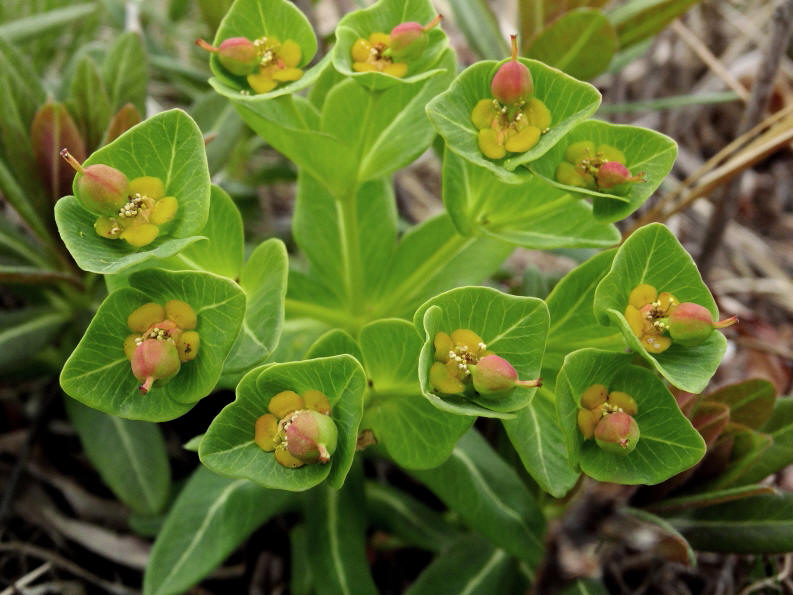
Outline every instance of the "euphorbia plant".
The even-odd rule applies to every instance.
[[[73,194],[55,204],[57,227],[78,267],[105,276],[108,294],[61,373],[61,386],[71,399],[122,418],[160,422],[180,417],[219,387],[233,388],[236,396],[189,442],[202,464],[176,499],[155,542],[143,589],[150,593],[182,592],[206,575],[254,529],[282,510],[298,511],[292,546],[311,560],[311,584],[318,592],[374,592],[366,566],[365,529],[369,521],[417,543],[421,522],[400,517],[415,506],[405,492],[364,477],[362,458],[386,461],[413,476],[458,514],[452,525],[428,509],[425,516],[460,541],[437,556],[440,565],[464,544],[477,553],[477,563],[457,570],[472,580],[495,559],[518,584],[542,561],[546,514],[564,514],[565,500],[541,507],[536,496],[562,498],[579,488],[581,476],[629,485],[658,485],[696,466],[706,453],[706,440],[679,407],[670,389],[700,392],[706,387],[726,349],[715,302],[687,253],[666,227],[652,224],[635,232],[617,249],[620,235],[613,223],[640,207],[670,171],[677,147],[671,139],[652,131],[589,120],[601,100],[596,88],[537,61],[520,57],[516,37],[507,60],[478,62],[457,75],[454,55],[429,0],[382,0],[339,21],[331,54],[315,62],[316,38],[307,19],[287,0],[235,0],[211,44],[202,40],[214,77],[209,81],[256,133],[293,162],[298,174],[292,233],[300,258],[290,257],[280,239],[262,241],[243,262],[242,222],[236,206],[220,187],[211,185],[202,136],[190,116],[176,109],[150,117],[78,163]],[[605,249],[563,277],[546,300],[482,287],[516,246],[532,249],[586,248]],[[391,174],[415,160],[437,135],[441,135],[444,211],[399,235]],[[513,450],[538,488],[532,492],[503,455]],[[472,427],[477,418],[502,440],[500,454]],[[418,544],[440,551],[437,534]],[[732,435],[755,441],[755,434],[735,427]]]

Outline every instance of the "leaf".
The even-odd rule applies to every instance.
[[[793,549],[793,493],[761,495],[699,509],[688,515],[668,519],[686,538],[697,551],[708,551],[758,554],[786,553]]]
[[[62,103],[47,102],[37,111],[30,128],[30,142],[35,160],[40,172],[40,179],[50,198],[53,202],[70,191],[75,172],[60,156],[60,150],[66,146],[77,160],[85,159],[85,145],[75,123]]]
[[[69,85],[67,104],[76,121],[89,152],[98,146],[109,123],[112,113],[110,99],[97,66],[93,59],[88,55],[84,55],[78,62]]]
[[[155,257],[163,258],[172,255],[199,238],[194,235],[207,223],[210,195],[210,182],[201,132],[190,117],[180,110],[171,110],[159,114],[132,128],[110,144],[96,151],[83,164],[102,163],[120,169],[130,180],[143,175],[159,177],[164,183],[168,194],[176,197],[180,205],[175,220],[167,225],[154,242],[141,249],[136,249],[122,240],[111,240],[98,236],[92,226],[97,217],[83,209],[74,197],[66,197],[56,202],[55,217],[61,237],[79,266],[86,271],[106,274],[113,273]],[[78,188],[75,179],[74,192]]]
[[[631,46],[657,34],[676,18],[684,13],[700,0],[638,0],[620,6],[611,11],[610,18],[617,31],[620,49]]]
[[[757,378],[725,386],[705,396],[704,400],[726,404],[729,408],[729,418],[731,422],[742,424],[754,429],[758,429],[771,417],[776,399],[776,392],[774,387],[769,381]]]
[[[362,395],[365,385],[365,377],[357,361],[348,354],[332,357],[280,364],[265,365],[250,371],[237,386],[235,401],[226,406],[211,423],[199,448],[201,462],[214,471],[225,475],[246,478],[265,487],[294,491],[303,491],[317,485],[327,478],[330,484],[337,488],[341,486],[352,464],[362,409]],[[263,451],[254,442],[254,426],[257,419],[268,411],[267,407],[271,398],[281,391],[292,390],[300,394],[311,389],[319,390],[328,397],[332,410],[331,414],[338,430],[338,444],[329,464],[306,465],[297,469],[287,468],[276,462],[273,453]]]
[[[222,170],[234,156],[234,149],[249,135],[249,131],[231,103],[223,96],[211,90],[201,95],[190,108],[190,113],[208,140],[206,147],[207,157],[210,173],[214,174]]]
[[[143,119],[140,114],[132,103],[127,103],[113,115],[109,123],[106,131],[101,143],[103,145],[110,143],[132,127],[140,123]]]
[[[9,370],[19,363],[32,358],[43,350],[49,344],[53,343],[59,331],[74,316],[71,312],[46,306],[31,306],[16,310],[0,310],[0,370]]]
[[[774,494],[776,489],[770,486],[750,485],[723,489],[665,499],[647,506],[649,511],[665,514],[706,507],[763,494]]]
[[[773,410],[771,417],[761,429],[772,437],[772,443],[740,478],[740,483],[750,483],[761,480],[793,463],[793,398],[788,397],[778,399]]]
[[[334,489],[328,485],[321,485],[307,494],[304,509],[306,524],[306,543],[313,584],[318,595],[363,595],[376,594],[377,590],[370,574],[366,548],[365,517],[362,513],[365,506],[363,494],[363,475],[360,463],[352,468],[349,478],[343,489]]]
[[[174,504],[155,542],[144,576],[144,593],[148,595],[161,595],[185,592],[213,570],[256,529],[270,518],[287,508],[292,497],[289,493],[265,489],[245,480],[225,478],[217,475],[200,466],[192,475]]]
[[[719,470],[719,474],[699,488],[707,491],[724,488],[734,485],[753,483],[759,480],[752,472],[755,467],[763,458],[765,453],[771,445],[773,440],[771,436],[754,430],[746,426],[730,422],[725,428],[713,449],[718,454],[722,441],[726,442],[725,451],[730,455],[726,466]]]
[[[428,219],[410,229],[402,236],[387,268],[388,272],[373,303],[372,319],[398,316],[411,317],[416,308],[424,301],[452,287],[479,283],[495,271],[513,249],[512,245],[490,238],[464,237],[457,233],[447,214]]]
[[[191,409],[196,402],[210,393],[217,383],[222,366],[241,324],[245,305],[244,295],[232,281],[206,273],[190,272],[174,272],[149,269],[132,274],[129,280],[131,287],[112,292],[103,302],[81,340],[65,364],[60,377],[61,386],[68,395],[88,406],[120,417],[150,421],[164,421],[176,418]],[[123,351],[123,342],[131,332],[126,319],[135,309],[148,302],[164,303],[171,299],[179,299],[191,305],[197,315],[197,331],[200,337],[200,349],[195,359],[184,364],[172,380],[164,384],[157,382],[147,394],[143,395],[138,392],[139,381],[132,374],[130,364]]]
[[[566,274],[554,288],[546,301],[550,316],[550,324],[542,374],[544,379],[552,380],[556,377],[566,355],[578,349],[586,347],[593,347],[620,352],[624,351],[625,343],[621,333],[615,328],[601,325],[597,320],[592,309],[596,287],[604,276],[609,272],[616,250],[609,250],[596,255]]]
[[[481,61],[466,69],[453,81],[448,90],[438,96],[427,105],[427,114],[432,124],[445,141],[450,150],[467,160],[489,170],[502,180],[509,183],[520,182],[520,173],[514,173],[517,167],[539,158],[554,146],[577,123],[594,113],[600,103],[600,95],[595,88],[536,61],[520,58],[520,62],[529,68],[534,81],[534,96],[543,101],[552,114],[552,122],[549,130],[531,150],[495,161],[485,158],[478,146],[478,132],[471,119],[471,113],[478,100],[491,98],[490,83],[499,63],[491,61]]]
[[[632,356],[583,348],[567,356],[556,382],[556,405],[571,464],[578,464],[583,472],[598,481],[613,482],[627,485],[659,483],[695,465],[705,455],[705,445],[702,438],[680,411],[674,398],[662,381],[649,370],[629,364]],[[604,451],[592,439],[585,441],[577,425],[577,417],[581,393],[594,384],[603,384],[611,391],[627,392],[637,402],[638,412],[634,417],[640,430],[640,437],[634,450],[625,456]]]
[[[451,0],[450,3],[455,23],[463,33],[469,45],[477,54],[480,58],[492,60],[499,60],[509,52],[495,15],[492,10],[484,0]]]
[[[289,590],[292,595],[313,595],[311,565],[308,553],[308,546],[305,525],[300,524],[294,527],[289,533],[290,545],[290,567],[296,569],[300,569],[300,572],[291,572]]]
[[[468,525],[480,533],[495,545],[534,566],[543,556],[543,537],[545,522],[539,508],[513,469],[502,460],[474,429],[463,436],[447,461],[435,469],[409,471],[410,475],[421,481]]]
[[[720,332],[714,331],[704,344],[696,346],[685,346],[673,343],[669,349],[659,354],[651,354],[646,351],[630,328],[623,314],[631,291],[637,286],[644,283],[652,285],[660,292],[671,292],[681,302],[694,302],[706,308],[714,318],[718,318],[718,310],[692,259],[672,233],[663,224],[650,224],[639,229],[626,240],[617,252],[610,272],[605,276],[596,289],[594,305],[595,314],[603,325],[610,322],[621,330],[630,348],[645,359],[674,386],[688,392],[698,393],[703,390],[718,366],[726,349],[726,340]]]
[[[551,149],[539,160],[532,162],[530,170],[553,185],[582,197],[592,197],[593,213],[597,220],[612,222],[625,218],[641,206],[661,184],[673,166],[677,153],[677,145],[674,140],[660,133],[641,127],[617,125],[595,120],[589,120],[579,124],[560,142]],[[646,181],[632,184],[628,195],[624,196],[561,184],[556,179],[556,168],[564,159],[566,149],[571,144],[580,141],[592,141],[597,146],[607,144],[624,152],[627,168],[635,175],[643,173]]]
[[[255,40],[265,37],[275,37],[281,41],[292,40],[301,47],[301,57],[298,67],[305,69],[317,51],[317,40],[309,21],[295,5],[285,0],[268,0],[266,7],[258,0],[235,0],[218,27],[214,42],[216,48],[224,40],[234,37],[244,37],[250,40]],[[240,89],[250,89],[244,77],[237,77],[222,67],[215,53],[210,53],[209,58],[210,67],[219,85],[223,85],[228,92],[239,95]],[[297,81],[281,85],[271,92],[254,96],[258,98],[270,98],[297,91],[307,86],[305,82],[313,80],[305,73]]]
[[[643,510],[627,507],[624,512],[633,520],[637,527],[626,526],[626,532],[630,534],[642,533],[642,540],[652,540],[652,550],[655,555],[660,556],[667,560],[695,568],[697,564],[695,552],[687,541],[667,520]]]
[[[600,581],[593,579],[578,579],[571,585],[564,589],[561,593],[563,595],[608,595],[608,592],[605,587]]]
[[[434,27],[427,32],[428,45],[418,58],[406,61],[408,65],[407,75],[401,78],[377,72],[357,72],[352,69],[351,49],[358,38],[367,38],[373,33],[379,32],[388,34],[395,26],[408,21],[418,22],[423,25],[427,24],[438,14],[428,0],[381,0],[371,7],[348,13],[339,22],[335,30],[337,42],[332,51],[333,65],[336,70],[343,75],[350,78],[362,87],[380,91],[395,87],[408,87],[437,75],[438,57],[447,50],[448,40],[441,26]]]
[[[562,498],[575,485],[579,477],[579,472],[568,463],[566,450],[555,407],[553,393],[543,387],[538,391],[530,405],[518,411],[514,419],[506,419],[502,422],[511,442],[528,472],[541,488],[556,498]]]
[[[467,236],[481,234],[532,249],[578,248],[585,247],[607,247],[618,243],[620,234],[615,227],[594,220],[591,206],[578,198],[576,194],[556,188],[537,176],[524,176],[519,184],[507,183],[493,176],[490,170],[478,166],[459,157],[447,148],[444,155],[442,184],[444,205],[460,234]]]
[[[352,356],[361,363],[363,361],[359,346],[351,335],[342,329],[331,329],[319,337],[307,350],[303,359],[313,359],[337,355],[348,354]]]
[[[117,498],[139,515],[156,515],[164,509],[170,493],[171,477],[165,442],[158,425],[147,422],[126,420],[86,407],[74,399],[66,398],[65,402],[67,411],[88,459]]]
[[[440,593],[463,593],[473,595],[488,595],[494,593],[511,593],[522,592],[526,589],[517,588],[517,563],[505,550],[495,548],[477,535],[469,535],[461,538],[437,557],[422,572],[411,586],[405,591],[405,595],[434,595]]]
[[[617,48],[617,39],[616,32],[610,21],[601,11],[587,8],[579,8],[567,12],[544,28],[529,44],[525,55],[559,69],[576,78],[585,80],[590,79],[606,71]]]
[[[439,332],[451,333],[458,329],[469,329],[481,337],[487,348],[508,361],[516,369],[519,379],[530,380],[539,376],[548,328],[548,313],[544,302],[535,298],[511,296],[486,287],[466,287],[448,291],[425,302],[414,314],[414,325],[425,338],[419,358],[419,382],[424,396],[435,406],[444,411],[461,415],[480,415],[488,417],[512,417],[511,413],[528,405],[537,390],[533,388],[516,387],[507,393],[489,396],[475,394],[471,397],[456,395],[436,396],[429,384],[429,372],[434,360],[434,337]]]
[[[102,75],[109,95],[110,105],[110,110],[113,114],[128,103],[132,103],[140,114],[146,114],[146,103],[148,81],[147,66],[147,57],[141,41],[140,35],[132,31],[128,31],[118,36],[108,50],[102,66]],[[182,153],[180,149],[180,158]]]
[[[436,408],[423,397],[417,374],[419,354],[422,346],[422,341],[413,325],[405,320],[386,319],[371,323],[361,329],[360,340],[363,361],[369,382],[361,429],[371,429],[378,443],[399,466],[408,469],[426,469],[435,467],[448,458],[455,444],[473,423],[473,419],[465,416],[451,415]]]
[[[96,3],[90,2],[57,8],[7,22],[0,25],[0,38],[7,42],[12,43],[38,38],[55,29],[61,29],[96,12],[97,8]]]
[[[439,513],[431,509],[420,501],[389,485],[368,480],[365,485],[366,504],[368,516],[375,526],[392,534],[408,545],[436,552],[443,550],[455,541],[460,535],[459,530],[443,519]]]
[[[265,360],[272,352],[278,343],[284,319],[284,301],[286,292],[288,259],[286,248],[281,240],[273,238],[260,244],[253,252],[240,273],[239,284],[246,296],[246,310],[240,333],[224,365],[224,373],[243,371]]]
[[[0,70],[4,83],[14,99],[13,103],[19,111],[22,128],[27,127],[33,119],[36,112],[46,99],[47,95],[36,72],[29,62],[28,57],[11,45],[9,40],[5,35],[0,35]]]
[[[368,182],[361,186],[354,197],[355,205],[353,216],[345,218],[344,207],[331,196],[319,182],[301,170],[298,175],[298,189],[292,225],[295,240],[309,262],[311,275],[321,281],[329,292],[337,296],[340,303],[351,303],[352,297],[347,295],[349,288],[345,286],[345,279],[356,262],[355,273],[360,282],[353,288],[357,294],[356,299],[367,299],[388,271],[387,264],[396,247],[397,219],[394,195],[390,180],[385,179]],[[345,245],[353,233],[356,241],[350,243],[358,247],[356,255],[346,254]]]

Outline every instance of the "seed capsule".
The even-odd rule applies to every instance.
[[[683,345],[694,346],[703,343],[710,335],[714,328],[725,328],[737,322],[737,317],[733,316],[722,321],[713,322],[710,312],[698,303],[684,302],[673,307],[668,319],[669,333],[674,342],[678,342]]]
[[[166,380],[177,374],[180,368],[180,362],[178,353],[173,343],[154,339],[146,339],[137,346],[131,360],[132,371],[135,377],[143,383],[139,388],[141,393],[146,394],[151,388],[154,382],[160,380]]]
[[[129,192],[129,182],[127,178],[120,170],[104,164],[94,164],[84,168],[64,147],[59,154],[77,171],[76,196],[84,208],[96,214],[109,216],[117,213],[120,208],[126,204]]]
[[[244,76],[253,72],[259,64],[260,59],[259,50],[251,41],[244,37],[234,37],[225,40],[216,48],[202,39],[196,40],[196,45],[207,51],[218,54],[218,59],[223,67],[231,73],[238,76]]]
[[[626,455],[635,449],[640,436],[638,425],[633,417],[623,412],[616,412],[605,415],[597,424],[594,431],[594,437],[598,446],[604,451],[615,454]]]
[[[512,52],[511,59],[500,67],[491,81],[491,93],[499,102],[507,106],[517,105],[528,100],[533,92],[533,83],[531,74],[527,67],[518,61],[517,35],[511,35],[511,46]]]

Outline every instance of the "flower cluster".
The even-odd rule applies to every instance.
[[[380,72],[400,78],[405,76],[408,70],[408,64],[405,60],[409,61],[417,59],[426,48],[429,42],[427,32],[440,22],[442,17],[439,15],[425,26],[415,22],[405,22],[394,27],[389,34],[378,32],[371,33],[368,38],[358,38],[354,43],[351,49],[351,55],[353,62],[352,69],[357,72]]]
[[[305,464],[328,463],[336,448],[338,433],[335,423],[330,416],[331,408],[327,395],[314,389],[303,392],[302,396],[291,390],[283,391],[273,396],[268,405],[269,412],[260,416],[255,423],[254,434],[254,441],[264,451],[273,452],[277,463],[289,468],[298,468]]]
[[[471,386],[478,394],[487,395],[506,393],[516,386],[536,387],[541,385],[541,380],[522,381],[518,379],[517,373],[510,363],[489,350],[479,335],[469,329],[458,329],[449,334],[441,331],[434,336],[435,361],[431,367],[429,377],[430,384],[436,392],[443,394],[464,394]]]
[[[108,239],[120,239],[135,247],[143,247],[154,241],[160,233],[160,226],[170,222],[175,216],[178,209],[178,200],[173,196],[166,196],[166,189],[162,180],[152,176],[144,176],[129,180],[124,173],[117,169],[103,164],[96,164],[84,167],[71,155],[67,149],[62,149],[61,156],[77,171],[77,198],[86,209],[99,216],[93,225],[97,234]]]
[[[643,172],[635,176],[627,169],[625,156],[622,151],[610,145],[604,144],[597,145],[592,141],[580,141],[570,144],[566,149],[564,159],[557,167],[555,175],[557,181],[566,185],[607,192],[623,196],[628,194],[633,184],[645,181]]]
[[[138,390],[144,394],[150,390],[155,382],[162,384],[169,380],[178,373],[182,364],[194,359],[198,353],[200,345],[200,338],[197,330],[197,315],[190,305],[180,300],[168,300],[164,306],[153,302],[147,303],[133,311],[127,318],[127,325],[133,333],[127,336],[123,345],[125,354],[130,361],[133,374],[142,383]]]
[[[578,426],[585,440],[594,438],[598,446],[604,451],[617,454],[625,455],[631,452],[636,446],[640,436],[639,429],[634,417],[638,412],[637,404],[631,396],[624,392],[616,391],[609,391],[605,385],[595,384],[586,389],[582,394],[580,399],[581,407],[578,412],[577,419]]]
[[[532,96],[534,89],[531,74],[527,67],[517,60],[518,49],[516,36],[512,36],[512,58],[500,67],[491,81],[491,92],[494,97],[478,100],[471,113],[471,120],[478,131],[478,144],[482,154],[491,159],[499,159],[505,156],[507,152],[518,153],[527,151],[539,142],[541,135],[547,131],[551,121],[551,113],[542,101]]]
[[[290,39],[283,41],[274,36],[264,36],[252,41],[244,37],[235,37],[224,40],[217,48],[200,39],[195,42],[201,48],[216,54],[221,65],[230,73],[236,76],[245,76],[248,83],[255,93],[266,93],[273,90],[280,84],[300,79],[303,74],[302,69],[298,68],[302,55],[301,47],[294,41]]]
[[[666,351],[674,341],[687,346],[695,346],[705,342],[715,328],[725,328],[737,322],[737,317],[733,316],[722,321],[713,322],[709,311],[701,305],[690,302],[681,302],[672,294],[668,292],[658,293],[654,286],[647,284],[640,284],[633,289],[629,296],[629,302],[624,311],[625,318],[633,332],[648,352],[657,354]]]

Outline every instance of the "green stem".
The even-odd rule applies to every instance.
[[[328,324],[329,326],[340,327],[355,333],[365,321],[339,309],[324,306],[291,298],[286,298],[285,303],[285,312],[288,318],[310,318]]]
[[[357,313],[361,312],[364,289],[363,274],[363,268],[361,260],[357,204],[357,188],[340,200],[336,201],[344,269],[344,283],[348,309],[353,316]]]
[[[434,272],[441,268],[444,264],[453,257],[473,239],[456,233],[412,271],[394,290],[389,292],[387,301],[379,303],[371,317],[376,319],[395,315],[397,308],[422,290],[435,278]]]

